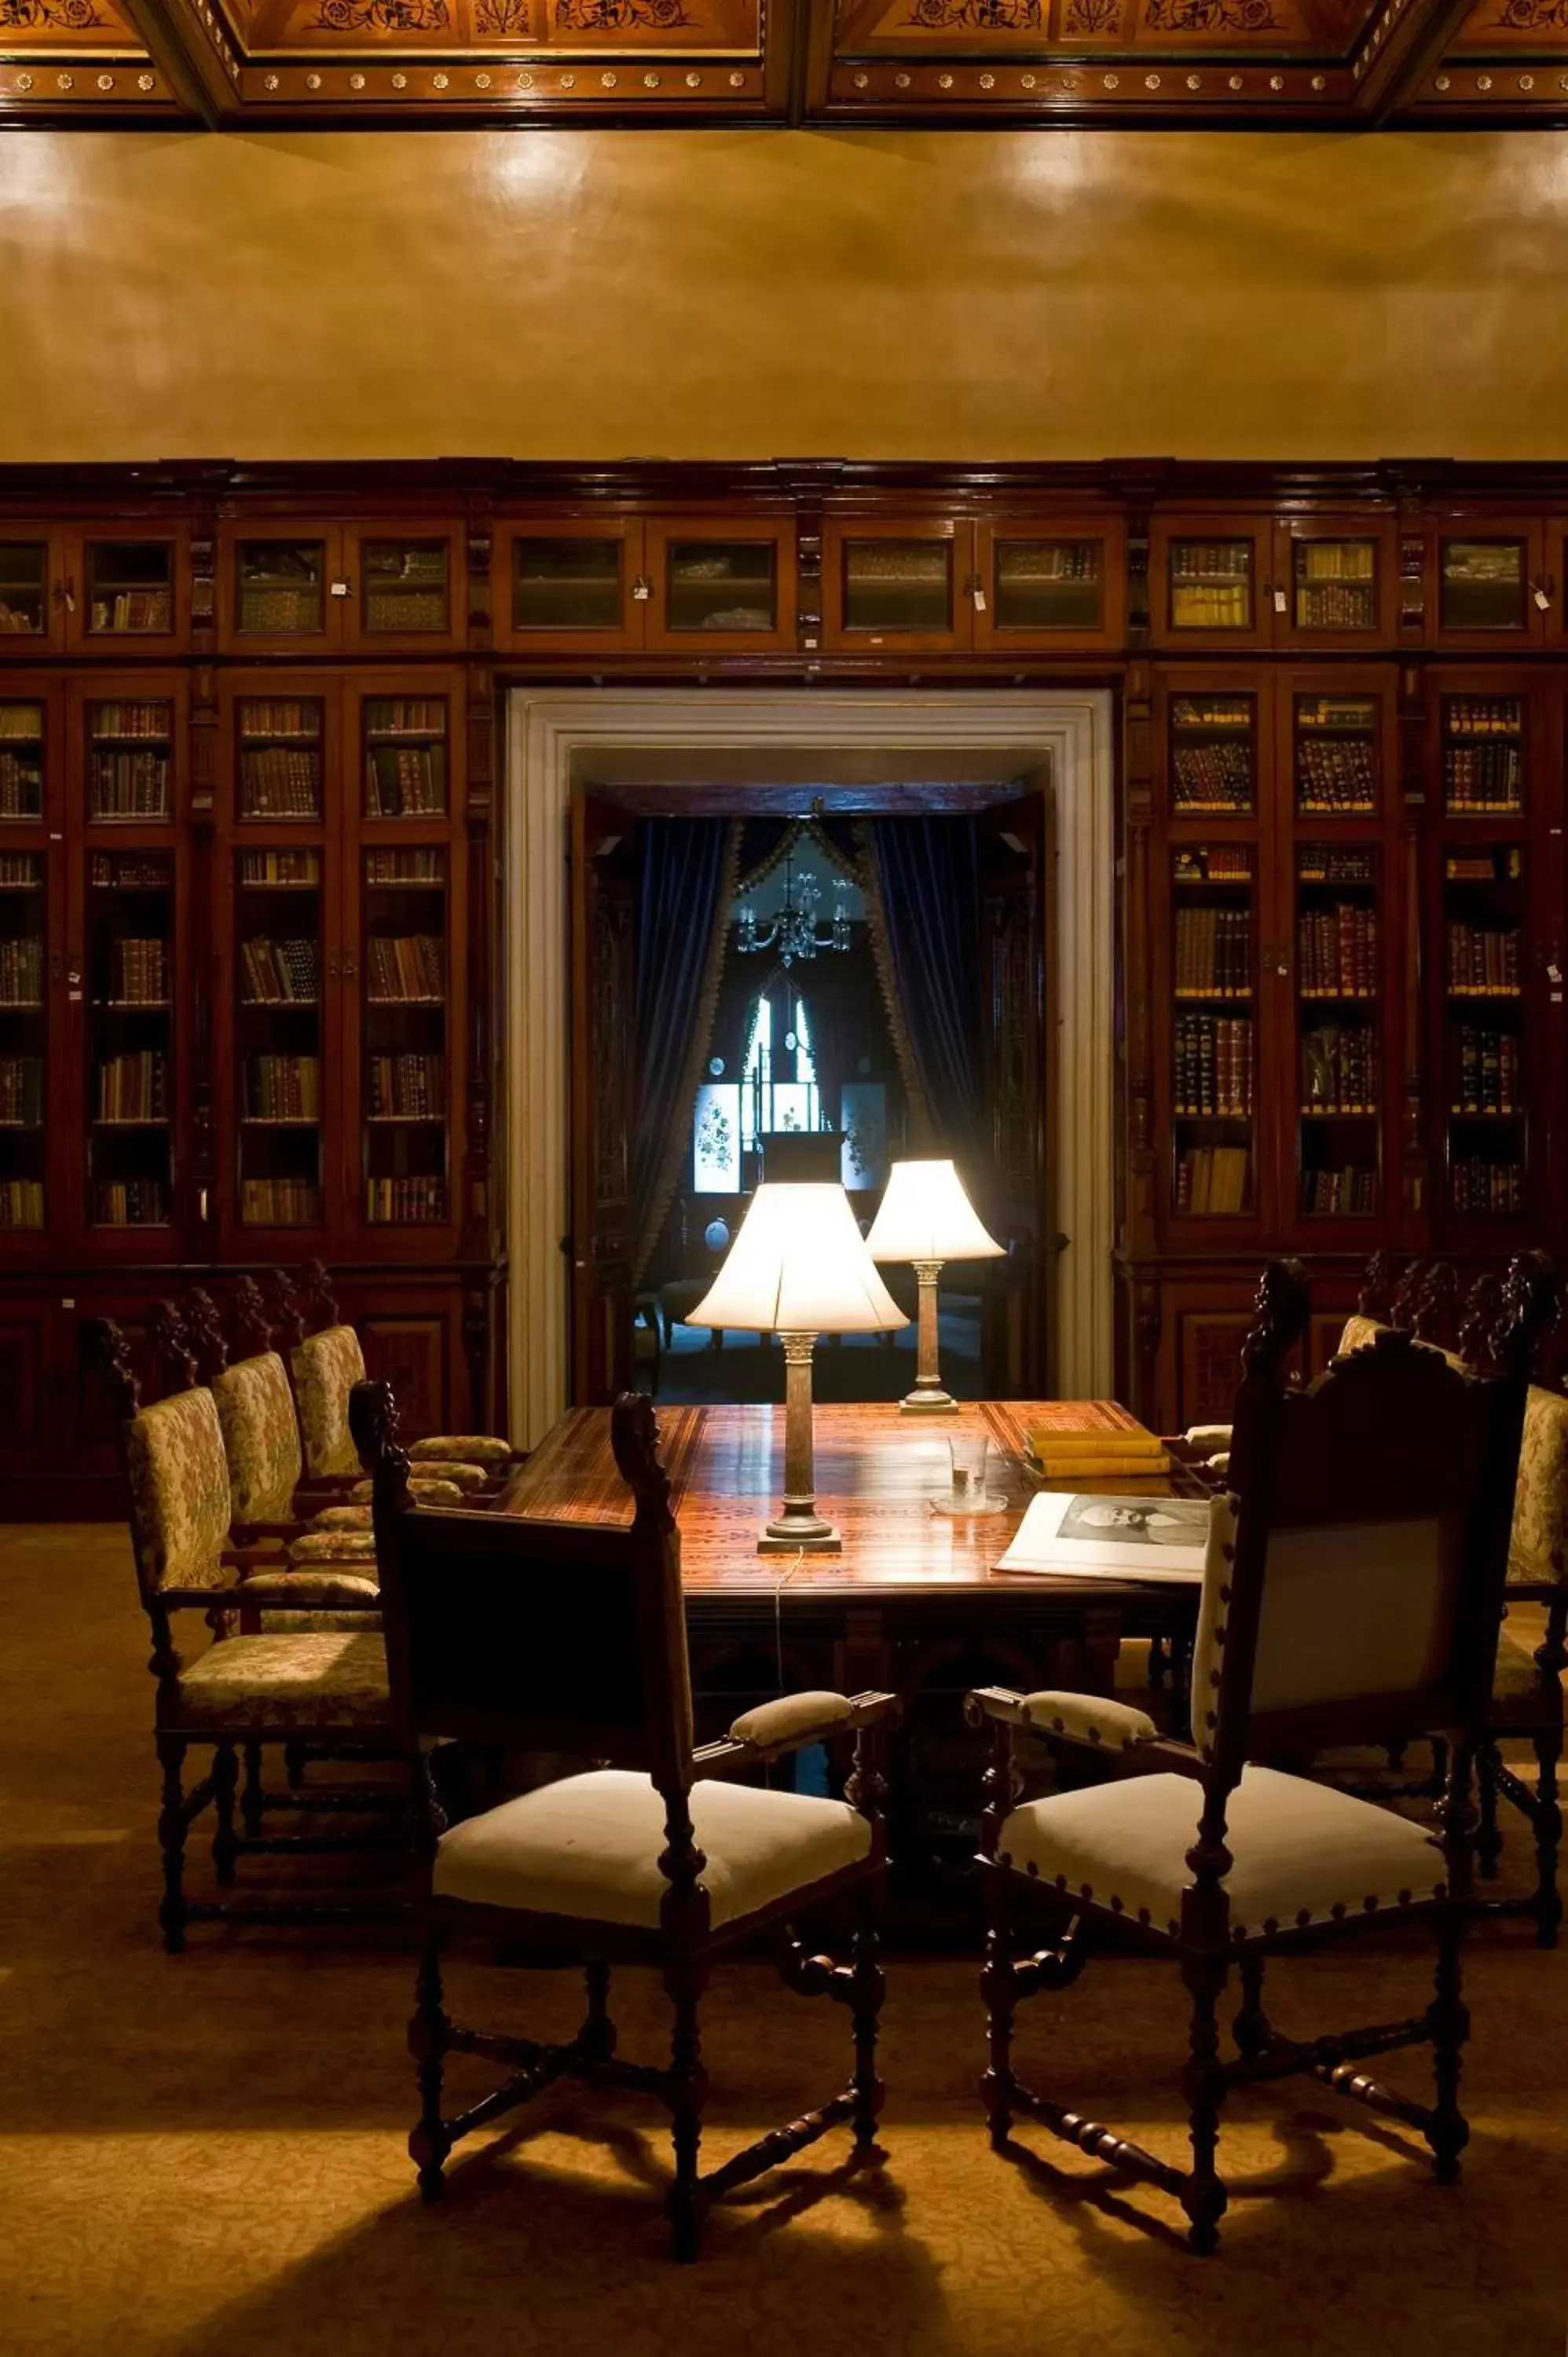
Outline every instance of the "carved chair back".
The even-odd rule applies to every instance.
[[[628,1486],[628,1522],[576,1523],[414,1506],[408,1492],[409,1462],[398,1446],[396,1405],[386,1383],[360,1383],[353,1394],[352,1423],[362,1460],[371,1468],[383,1626],[395,1721],[408,1741],[435,1737],[578,1753],[619,1768],[645,1771],[665,1796],[684,1794],[693,1781],[693,1717],[679,1548],[651,1404],[640,1396],[623,1394],[611,1412],[615,1460]]]
[[[292,1371],[306,1470],[314,1480],[358,1473],[361,1460],[349,1424],[350,1396],[356,1384],[365,1380],[366,1369],[359,1339],[351,1326],[335,1325],[306,1338],[292,1351]]]
[[[230,1529],[230,1482],[216,1407],[209,1389],[191,1386],[143,1407],[125,1336],[113,1320],[102,1320],[95,1337],[107,1382],[120,1411],[124,1463],[131,1499],[130,1528],[142,1600],[158,1628],[163,1604],[179,1595],[226,1587],[231,1577],[222,1561]]]
[[[1409,1335],[1389,1328],[1300,1391],[1286,1388],[1283,1361],[1306,1323],[1307,1294],[1297,1264],[1272,1264],[1259,1290],[1260,1318],[1245,1345],[1232,1467],[1238,1495],[1216,1505],[1194,1663],[1193,1720],[1214,1801],[1222,1798],[1249,1760],[1310,1756],[1336,1745],[1394,1745],[1426,1732],[1446,1732],[1466,1746],[1481,1728],[1491,1689],[1532,1333],[1544,1313],[1538,1299],[1519,1305],[1498,1375],[1472,1377]]]
[[[211,1384],[230,1469],[231,1517],[237,1525],[285,1523],[295,1515],[294,1499],[304,1474],[301,1438],[295,1403],[283,1360],[274,1351],[237,1361],[216,1376]]]

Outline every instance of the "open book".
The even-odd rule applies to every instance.
[[[1112,1496],[1046,1491],[1032,1498],[1014,1540],[997,1565],[999,1570],[1194,1584],[1201,1581],[1209,1527],[1209,1501],[1164,1497]]]

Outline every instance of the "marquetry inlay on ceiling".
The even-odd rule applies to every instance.
[[[1433,118],[1501,124],[1568,123],[1568,0],[0,0],[0,124],[171,118],[217,126],[253,122],[375,127],[409,123],[858,122],[873,126],[1148,124],[1364,128]]]

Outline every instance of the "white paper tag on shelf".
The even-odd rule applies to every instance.
[[[982,613],[986,610],[986,596],[983,588],[978,585],[972,590],[974,610]]]
[[[1535,604],[1540,610],[1545,611],[1550,608],[1551,599],[1546,590],[1537,586],[1532,592]]]
[[[1288,603],[1285,590],[1281,587],[1276,586],[1273,592],[1273,606],[1276,613],[1283,615],[1288,611]]]

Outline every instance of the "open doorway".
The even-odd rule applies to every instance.
[[[776,1399],[781,1383],[772,1338],[699,1329],[689,1319],[729,1248],[777,1138],[816,1132],[865,1231],[871,1226],[892,1161],[908,1155],[950,1154],[1004,1258],[947,1269],[941,1293],[942,1373],[957,1396],[1037,1396],[1052,1388],[1054,1213],[1049,935],[1052,880],[1050,789],[1041,774],[922,784],[717,787],[699,798],[632,779],[578,784],[573,795],[572,1397],[586,1405],[635,1382],[664,1403]],[[894,1337],[824,1340],[816,1359],[819,1398],[897,1399],[914,1380],[914,1328]],[[883,1271],[896,1295],[915,1297],[909,1271]]]

